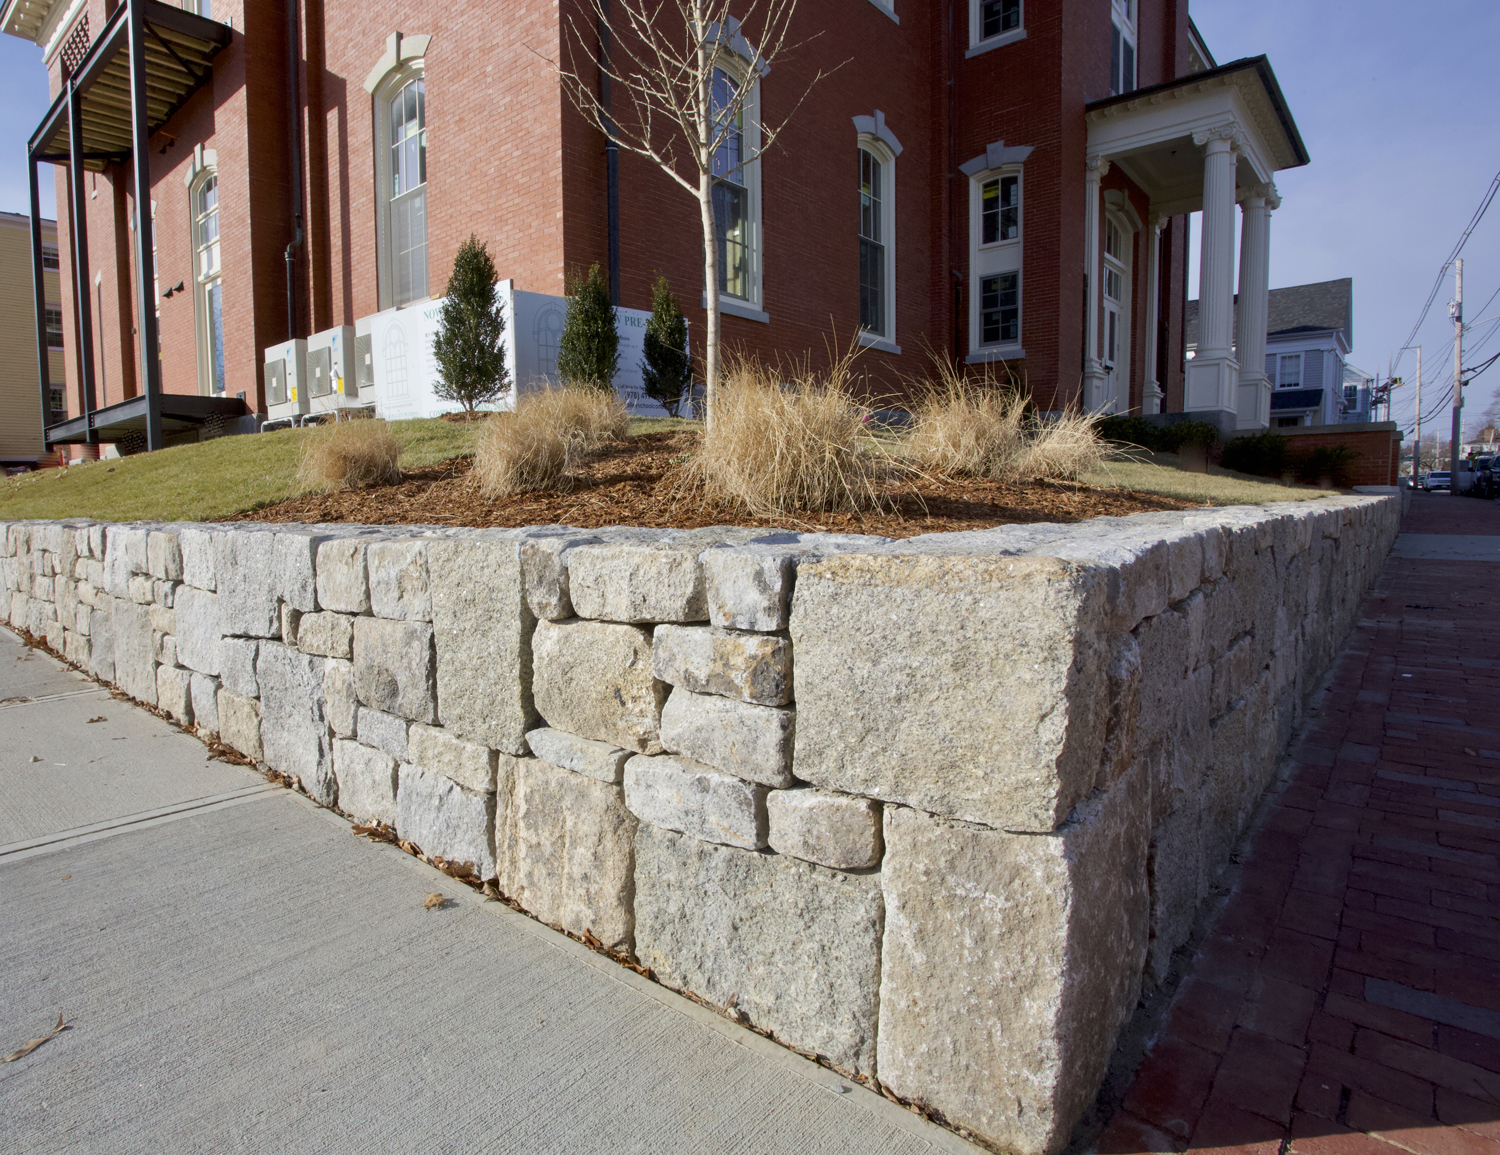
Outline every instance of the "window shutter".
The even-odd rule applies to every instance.
[[[1324,376],[1324,350],[1309,350],[1304,354],[1303,377],[1302,383],[1304,387],[1323,387],[1325,383]]]
[[[1276,381],[1277,367],[1277,359],[1276,354],[1267,354],[1265,357],[1265,373],[1267,380],[1274,385]]]

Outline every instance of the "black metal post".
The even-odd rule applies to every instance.
[[[73,298],[77,333],[78,367],[86,426],[86,441],[90,444],[98,444],[92,418],[98,402],[95,389],[86,215],[87,208],[83,185],[83,132],[81,120],[81,96],[70,79],[68,90],[69,153],[68,178],[71,210],[73,291]]]
[[[138,340],[144,396],[146,400],[147,448],[152,451],[163,448],[159,343],[154,285],[153,228],[150,210],[151,198],[151,180],[148,144],[149,132],[145,43],[144,0],[126,0],[127,11],[132,117],[132,163],[135,187],[137,285],[140,299]]]
[[[40,216],[38,162],[28,151],[28,164],[30,207],[31,258],[34,292],[35,316],[39,366],[41,413],[44,451],[51,447],[47,439],[47,431],[52,422],[50,358],[45,316],[46,297],[42,256],[42,233]]]

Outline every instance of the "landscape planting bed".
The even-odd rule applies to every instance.
[[[544,524],[565,524],[581,528],[621,525],[686,528],[728,525],[874,534],[893,538],[1021,523],[1072,523],[1096,517],[1193,508],[1194,503],[1170,497],[1062,482],[1018,483],[910,475],[888,485],[889,508],[851,513],[810,513],[795,517],[751,517],[731,505],[707,505],[683,484],[683,464],[699,438],[694,431],[644,433],[605,447],[578,468],[568,492],[543,492],[484,498],[469,475],[471,459],[459,457],[425,469],[409,470],[400,484],[363,490],[299,496],[233,515],[225,520],[311,523],[416,524],[514,528]]]

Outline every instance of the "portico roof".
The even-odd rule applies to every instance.
[[[1151,196],[1153,213],[1166,216],[1195,211],[1201,207],[1203,172],[1202,155],[1194,136],[1228,128],[1237,133],[1239,153],[1237,185],[1271,185],[1275,172],[1308,164],[1310,157],[1265,55],[1236,61],[1168,82],[1092,102],[1086,108],[1089,154],[1118,165]]]

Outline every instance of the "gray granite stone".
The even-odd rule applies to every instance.
[[[416,721],[437,722],[435,662],[432,625],[361,617],[354,620],[353,657],[356,690],[361,704]],[[485,632],[475,624],[475,633]]]
[[[755,850],[767,845],[766,789],[687,759],[669,755],[656,757],[636,756],[626,763],[623,781],[625,804],[640,820],[662,828],[679,831],[703,840]]]

